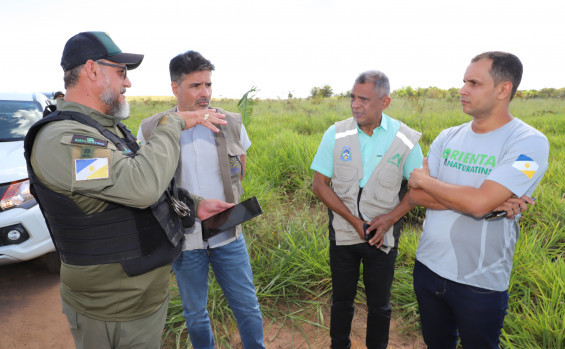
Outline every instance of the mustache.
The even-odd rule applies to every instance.
[[[196,104],[203,102],[205,102],[209,104],[210,102],[210,98],[206,97],[202,97],[198,99],[197,99],[195,103]]]

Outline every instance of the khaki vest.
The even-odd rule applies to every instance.
[[[237,113],[233,113],[225,111],[219,108],[215,108],[217,112],[225,115],[226,125],[215,125],[221,131],[214,134],[220,167],[220,171],[226,199],[226,202],[239,203],[243,192],[241,184],[241,164],[239,157],[246,154],[245,150],[242,148],[240,139],[242,123],[241,115]],[[143,136],[147,142],[162,115],[169,113],[178,111],[178,107],[176,106],[170,110],[152,116],[143,120],[140,125]],[[181,174],[183,169],[182,157],[181,155],[175,175],[178,186],[183,187],[182,178]],[[241,235],[241,226],[237,226],[236,231],[236,236]]]
[[[399,204],[399,193],[403,177],[403,166],[408,154],[417,143],[421,134],[402,123],[392,144],[371,175],[359,198],[359,182],[363,177],[363,165],[361,159],[361,150],[357,130],[357,124],[353,117],[336,123],[336,136],[334,148],[334,170],[331,185],[334,191],[352,214],[360,218],[359,211],[365,221],[370,221],[377,216],[388,213]],[[333,212],[333,218],[332,225],[335,231],[336,245],[348,245],[364,243],[353,226],[337,213]],[[394,224],[385,234],[382,250],[388,253],[395,244],[395,239],[393,233]]]

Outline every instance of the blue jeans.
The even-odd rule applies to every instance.
[[[508,303],[508,291],[495,291],[454,282],[446,279],[436,274],[416,259],[413,273],[414,287],[419,307],[420,317],[424,340],[429,349],[439,348],[443,349],[456,348],[458,335],[460,336],[462,346],[466,349],[474,349],[499,348],[499,339]]]
[[[351,324],[354,313],[354,304],[360,273],[360,263],[363,262],[363,276],[368,312],[366,336],[366,345],[368,349],[387,348],[391,315],[390,292],[394,276],[394,268],[398,250],[393,248],[388,254],[367,243],[343,246],[337,246],[335,241],[330,240],[330,265],[332,276],[332,297],[330,326],[331,348],[335,349],[342,348],[350,348],[351,344],[350,339]]]
[[[214,348],[214,340],[207,309],[209,264],[211,265],[216,278],[235,316],[243,347],[247,349],[258,348],[264,348],[263,339],[263,325],[261,313],[255,291],[251,267],[244,238],[241,234],[238,239],[224,246],[206,250],[202,249],[185,251],[173,262],[173,269],[175,273],[183,307],[183,312],[192,344],[195,349],[208,348]]]

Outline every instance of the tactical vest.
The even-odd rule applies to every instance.
[[[401,199],[399,195],[403,181],[403,167],[408,154],[417,143],[421,134],[402,123],[391,145],[372,173],[364,188],[359,188],[359,181],[364,177],[360,145],[358,136],[357,123],[353,117],[336,123],[336,132],[334,150],[334,171],[331,183],[333,190],[350,211],[354,215],[366,221],[370,221],[377,216],[388,213],[397,206]],[[350,223],[337,213],[332,212],[332,226],[335,233],[335,240],[337,245],[351,245],[365,242]],[[400,221],[386,232],[381,250],[388,253],[392,247],[396,247],[400,233],[401,223]],[[344,155],[344,150],[349,153]]]
[[[155,204],[143,210],[113,203],[109,203],[103,212],[85,215],[71,199],[48,188],[38,180],[31,165],[32,148],[37,134],[42,127],[51,122],[62,120],[72,120],[95,128],[120,150],[129,156],[134,157],[140,146],[127,127],[119,122],[118,127],[126,137],[122,139],[108,130],[93,119],[82,113],[65,111],[56,111],[34,124],[27,133],[24,143],[25,155],[30,183],[30,189],[39,204],[48,226],[53,242],[63,262],[72,265],[84,266],[119,262],[128,276],[139,275],[170,263],[181,253],[183,232],[183,222],[173,209],[171,204],[172,196],[178,193],[173,181]]]

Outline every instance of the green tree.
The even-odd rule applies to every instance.
[[[543,88],[543,89],[539,91],[538,96],[541,98],[547,98],[556,97],[555,92],[557,91],[553,88]]]
[[[327,85],[327,84],[322,87],[313,87],[310,92],[312,98],[317,98],[315,97],[322,98],[327,98],[332,96],[333,95],[333,91],[331,87],[331,86]]]
[[[351,90],[348,90],[344,92],[337,95],[338,97],[343,98],[350,98],[351,94]]]
[[[448,89],[447,91],[447,95],[451,98],[458,98],[459,96],[459,88],[451,87],[453,88]]]

